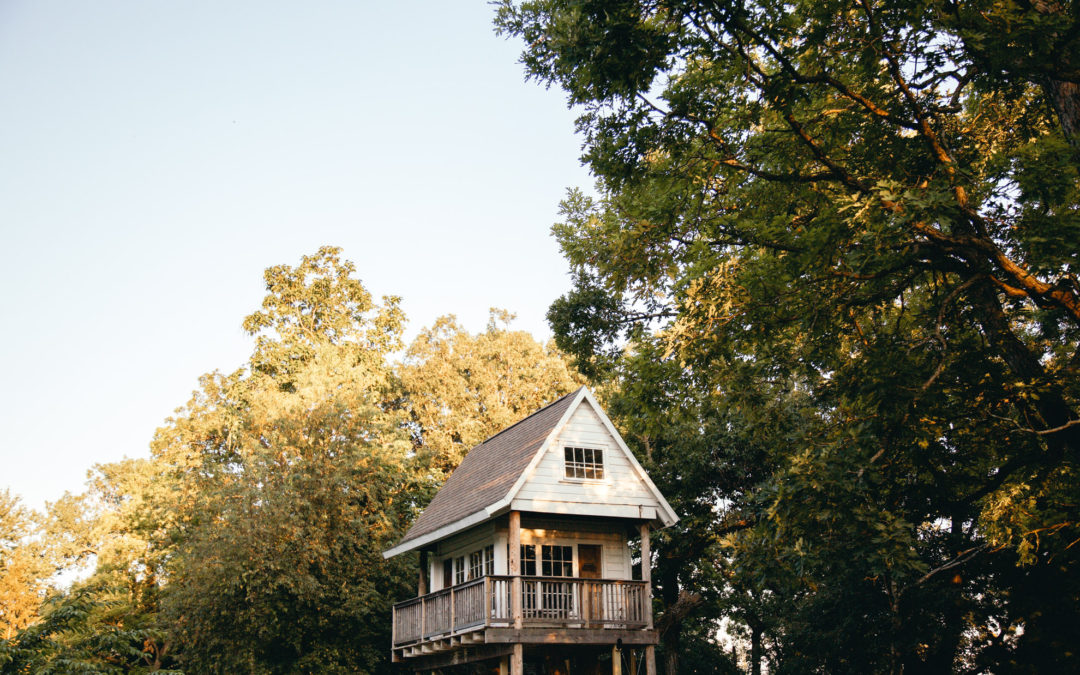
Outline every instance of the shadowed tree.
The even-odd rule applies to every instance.
[[[599,180],[596,199],[572,191],[555,231],[578,284],[550,310],[559,344],[597,374],[621,361],[623,341],[648,329],[676,361],[687,385],[739,404],[747,391],[799,390],[812,402],[794,436],[777,425],[764,473],[745,463],[735,503],[744,528],[723,538],[733,586],[760,598],[799,598],[780,604],[770,643],[778,670],[846,672],[950,672],[962,668],[1024,671],[1035,655],[1025,644],[1054,645],[1037,656],[1044,669],[1075,670],[1077,655],[1067,647],[1079,608],[1059,596],[1020,596],[1052,578],[1063,583],[1076,568],[1078,482],[1080,368],[1080,186],[1076,137],[1078,23],[1075,3],[921,2],[684,2],[539,0],[501,3],[498,26],[525,41],[524,63],[531,76],[562,87],[580,111],[586,161]],[[1054,607],[1054,620],[1043,619],[1039,606]]]

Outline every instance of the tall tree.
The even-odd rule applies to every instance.
[[[730,397],[728,371],[759,363],[747,386],[769,391],[789,381],[815,403],[797,438],[776,437],[774,472],[744,478],[746,529],[726,540],[745,581],[756,597],[798,597],[776,634],[779,665],[797,671],[822,662],[832,671],[948,671],[990,660],[1022,670],[1024,643],[1051,646],[1025,657],[1054,670],[1076,667],[1066,615],[1076,618],[1078,607],[1054,597],[1019,603],[1015,583],[1065,582],[1076,568],[1078,414],[1080,351],[1080,159],[1075,148],[1078,34],[1075,3],[921,2],[664,2],[613,0],[507,2],[501,5],[498,26],[528,44],[522,59],[531,76],[562,86],[580,110],[586,160],[599,180],[598,199],[571,192],[555,232],[577,278],[577,289],[553,305],[551,317],[561,344],[598,372],[619,359],[627,327],[652,327],[685,372]],[[816,640],[808,626],[830,626],[829,640]],[[1039,603],[1058,607],[1051,622],[1035,608]],[[1027,582],[1004,571],[1020,562]]]
[[[401,535],[426,487],[414,467],[402,411],[395,406],[401,396],[386,357],[399,346],[403,318],[393,297],[377,306],[336,249],[324,248],[295,267],[279,266],[267,270],[264,308],[245,319],[245,327],[259,338],[248,368],[228,376],[208,376],[188,407],[157,434],[154,454],[174,471],[177,549],[164,599],[166,619],[183,647],[182,664],[198,672],[385,672],[390,601],[405,592],[414,560],[382,561],[380,551]]]
[[[413,426],[413,441],[425,464],[436,471],[447,473],[456,468],[468,450],[499,431],[581,385],[584,381],[569,364],[568,358],[552,344],[543,345],[527,332],[510,330],[509,326],[514,317],[508,311],[492,309],[486,331],[471,335],[451,316],[441,317],[429,328],[423,329],[410,346],[398,370],[408,399],[407,406]]]

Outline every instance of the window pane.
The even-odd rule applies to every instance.
[[[521,557],[522,565],[521,573],[525,576],[536,576],[537,571],[535,546],[529,545],[521,545]]]
[[[595,448],[564,447],[565,471],[566,477],[590,480],[604,479],[603,460],[603,450]]]

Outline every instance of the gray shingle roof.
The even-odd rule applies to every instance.
[[[395,548],[480,511],[506,497],[517,480],[525,470],[536,453],[561,419],[581,389],[561,398],[491,437],[470,451]]]

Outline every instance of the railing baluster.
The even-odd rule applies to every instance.
[[[651,611],[648,587],[643,581],[542,577],[521,577],[518,588],[523,620],[529,624],[600,629],[648,629]],[[514,587],[510,576],[486,576],[458,586],[441,590],[394,606],[392,617],[392,640],[395,647],[426,641],[472,629],[506,625],[514,620],[512,613]]]

